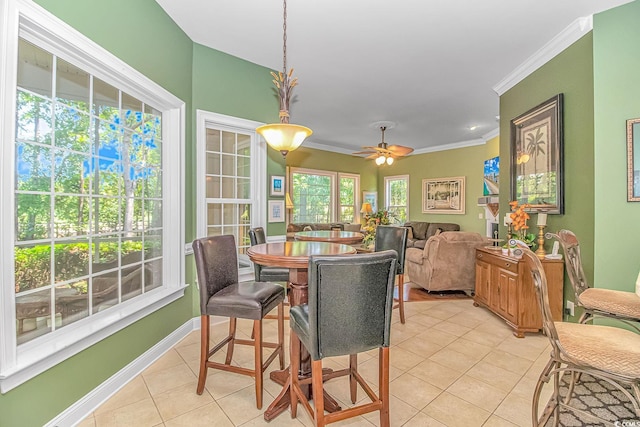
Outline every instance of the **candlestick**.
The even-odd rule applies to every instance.
[[[538,237],[538,248],[535,253],[539,259],[545,259],[546,255],[544,248],[545,236],[544,230],[546,226],[538,224],[538,230],[539,228]]]
[[[543,212],[539,212],[541,213],[538,213],[537,225],[540,226],[546,226],[547,218],[547,213]]]

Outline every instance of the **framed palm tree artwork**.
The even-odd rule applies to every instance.
[[[511,200],[515,200],[521,205],[528,205],[527,211],[544,211],[549,214],[564,214],[563,155],[563,94],[558,94],[521,115],[511,120]]]

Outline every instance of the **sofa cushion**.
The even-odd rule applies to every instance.
[[[305,227],[309,225],[310,224],[294,223],[290,223],[287,227],[287,233],[293,233],[303,231]]]
[[[403,227],[408,229],[407,239],[414,239],[413,232],[413,230],[411,226],[403,226]]]
[[[312,228],[315,230],[331,230],[331,228],[332,224],[326,223],[315,223],[317,224],[312,224]]]
[[[427,228],[426,235],[426,239],[427,239],[435,235],[440,229],[440,232],[453,231],[460,231],[460,227],[458,224],[448,223],[429,223]]]
[[[420,249],[424,249],[425,245],[428,240],[415,240],[413,243],[413,247],[416,248]]]
[[[426,240],[427,236],[427,230],[429,226],[429,222],[413,221],[411,222],[407,222],[403,225],[412,227],[413,236],[413,240]]]
[[[423,261],[423,254],[424,254],[423,250],[416,248],[409,248],[406,250],[405,257],[405,261],[410,261],[416,264],[418,264],[422,265]]]
[[[357,223],[353,224],[344,224],[344,231],[356,232],[360,232],[361,230],[361,224]]]

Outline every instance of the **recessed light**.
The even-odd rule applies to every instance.
[[[477,129],[479,127],[476,125],[472,125],[474,126],[470,126],[469,129],[471,131],[473,131]]]

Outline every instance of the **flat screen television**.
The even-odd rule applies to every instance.
[[[499,195],[499,156],[495,157],[484,161],[483,186],[483,195],[486,196]]]

